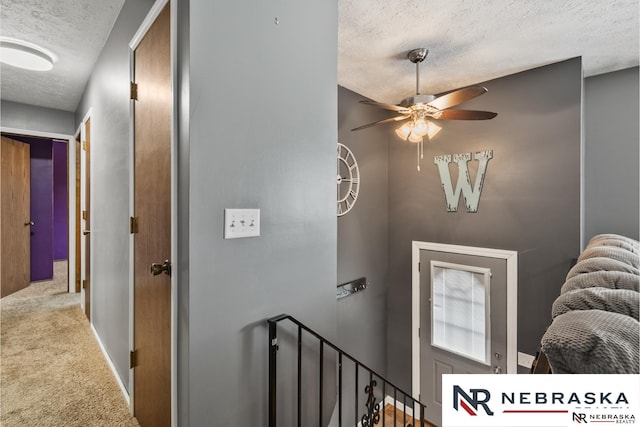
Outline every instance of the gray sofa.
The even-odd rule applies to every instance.
[[[627,237],[614,234],[602,234],[592,238],[575,265],[568,273],[560,295],[553,304],[552,311],[553,321],[541,340],[541,346],[553,373],[622,374],[640,373],[640,288],[640,242]]]

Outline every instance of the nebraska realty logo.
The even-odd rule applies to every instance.
[[[531,427],[564,426],[593,423],[604,424],[635,424],[640,410],[640,375],[448,375],[443,375],[442,406],[442,427],[464,427],[468,426],[487,427],[507,426],[512,427]]]
[[[488,402],[491,396],[489,391],[485,389],[471,389],[470,391],[471,397],[466,393],[457,385],[453,386],[454,399],[453,404],[454,409],[458,410],[458,405],[464,409],[470,416],[476,416],[479,406],[483,409],[487,415],[491,416],[495,415],[488,406]],[[478,396],[483,397],[480,400]]]

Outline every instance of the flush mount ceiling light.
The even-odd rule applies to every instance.
[[[29,70],[42,71],[47,71],[53,69],[54,55],[41,48],[33,44],[17,40],[9,39],[2,39],[0,42],[0,62],[13,66]]]
[[[360,101],[361,103],[392,111],[400,115],[368,124],[352,129],[354,131],[385,123],[407,121],[401,127],[396,130],[396,134],[403,140],[418,143],[418,170],[420,170],[420,164],[419,160],[423,155],[423,143],[424,137],[431,139],[442,129],[431,121],[433,120],[483,120],[492,119],[498,115],[493,112],[449,109],[457,105],[488,92],[486,88],[476,85],[457,90],[438,97],[434,95],[422,95],[419,91],[419,65],[427,56],[429,51],[425,48],[410,50],[407,56],[410,61],[416,65],[416,94],[402,100],[400,105],[386,104],[368,100]]]

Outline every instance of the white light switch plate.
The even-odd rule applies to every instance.
[[[260,236],[260,209],[225,209],[224,239],[230,239],[252,237]]]

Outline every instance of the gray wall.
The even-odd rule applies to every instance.
[[[189,103],[189,182],[180,182],[180,192],[189,191],[189,234],[188,249],[188,283],[180,282],[179,287],[188,286],[188,318],[181,327],[188,323],[188,361],[181,361],[180,371],[188,370],[189,402],[182,402],[181,411],[188,411],[191,426],[216,425],[267,425],[267,318],[283,312],[290,313],[332,340],[336,339],[336,235],[335,178],[337,127],[337,3],[320,0],[304,1],[284,0],[277,3],[245,2],[212,2],[208,0],[190,0],[190,71],[188,92],[182,87],[181,98]],[[261,237],[232,240],[223,240],[224,208],[261,208]],[[285,426],[294,415],[286,401],[290,392],[278,397]],[[285,359],[290,343],[282,332],[279,355]],[[282,363],[280,371],[287,386],[295,384]],[[325,401],[331,406],[333,391],[328,380]],[[311,395],[306,405],[317,407]]]
[[[388,261],[388,134],[376,127],[351,133],[350,129],[385,118],[386,114],[378,109],[357,103],[364,97],[339,86],[338,93],[338,141],[350,148],[358,162],[361,179],[360,191],[357,202],[349,213],[338,218],[337,277],[338,284],[366,276],[369,284],[368,290],[338,301],[338,344],[374,369],[384,372],[386,368],[386,304]]]
[[[571,261],[580,251],[580,208],[581,62],[578,58],[486,82],[489,93],[464,104],[464,108],[495,111],[500,114],[492,121],[439,121],[443,129],[434,141],[426,144],[422,172],[416,172],[416,146],[400,140],[392,134],[390,146],[389,187],[389,260],[390,265],[387,349],[390,379],[407,388],[411,385],[411,242],[415,240],[513,250],[519,253],[518,324],[518,350],[534,355],[540,339],[550,320],[550,308],[563,282]],[[437,155],[471,152],[493,148],[494,158],[489,162],[478,213],[467,213],[462,205],[457,213],[447,213],[441,182],[433,158]]]
[[[74,114],[71,112],[30,105],[2,100],[0,107],[0,125],[4,127],[33,131],[56,133],[68,135],[74,135],[76,128],[74,121]]]
[[[640,156],[639,149],[640,141],[638,124],[639,110],[639,86],[638,67],[632,68],[585,79],[585,243],[596,234],[607,233],[617,233],[639,240],[639,230],[640,180],[638,163]]]
[[[337,250],[338,284],[344,283],[365,276],[370,286],[364,291],[338,300],[338,345],[371,368],[384,375],[386,371],[386,313],[388,258],[388,136],[383,128],[371,128],[355,132],[349,129],[385,118],[387,114],[379,109],[364,105],[357,102],[365,98],[342,87],[338,87],[338,140],[352,151],[357,160],[360,172],[361,183],[358,199],[351,211],[338,218],[338,239]],[[353,367],[345,363],[344,382],[346,399],[353,399]],[[344,420],[353,420],[353,405],[345,403]],[[365,399],[363,376],[359,392],[363,403]]]
[[[129,98],[129,43],[152,5],[152,0],[127,0],[124,5],[91,76],[76,113],[76,121],[78,125],[91,107],[91,240],[91,276],[92,295],[91,320],[125,385],[129,385],[128,355],[129,351],[129,229],[130,165]]]

